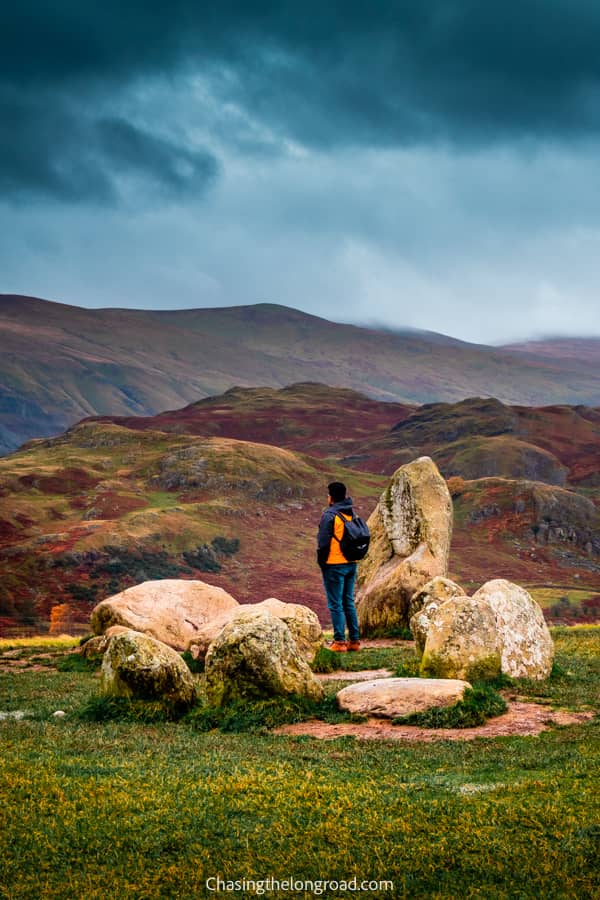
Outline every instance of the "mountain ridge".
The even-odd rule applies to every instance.
[[[413,404],[456,401],[473,396],[498,397],[501,401],[535,406],[553,403],[596,405],[600,400],[600,371],[585,358],[553,357],[549,354],[472,344],[431,332],[393,332],[334,322],[277,304],[174,310],[88,309],[38,298],[4,294],[0,298],[0,452],[11,452],[28,439],[56,434],[88,415],[150,415],[220,393],[236,385],[281,387],[298,382],[312,381],[360,391],[375,400]]]

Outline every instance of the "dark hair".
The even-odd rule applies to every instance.
[[[346,498],[346,487],[343,483],[339,482],[333,482],[328,485],[328,492],[334,502],[340,502]]]

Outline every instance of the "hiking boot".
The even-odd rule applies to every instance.
[[[346,642],[342,641],[333,641],[328,648],[330,651],[337,652],[346,652],[348,648],[347,647]]]
[[[357,641],[349,641],[347,645],[347,650],[350,651],[360,651],[361,648],[360,641],[356,640]]]

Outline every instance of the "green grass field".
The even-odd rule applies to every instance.
[[[228,734],[195,730],[191,721],[150,725],[124,722],[84,723],[75,716],[97,688],[94,673],[66,672],[48,667],[0,672],[0,712],[25,710],[27,717],[0,720],[0,835],[0,896],[4,898],[195,898],[217,896],[206,887],[206,879],[241,880],[392,880],[393,890],[374,890],[364,896],[420,898],[589,898],[599,896],[600,798],[600,719],[544,732],[537,737],[515,737],[459,742],[407,743],[282,737],[267,733]],[[560,707],[600,710],[600,628],[554,629],[557,657],[553,677],[544,685],[520,682],[517,693]],[[364,665],[398,666],[408,651],[378,649],[364,653]],[[275,897],[345,896],[337,890],[265,893]],[[253,890],[222,892],[225,896],[254,896]],[[21,649],[27,653],[50,652],[40,644]],[[52,717],[57,708],[67,713],[62,720]]]

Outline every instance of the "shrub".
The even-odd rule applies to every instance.
[[[238,538],[233,538],[229,539],[226,537],[221,535],[215,537],[212,541],[212,548],[217,555],[224,556],[231,556],[238,552],[240,546],[240,542]]]
[[[198,546],[195,550],[188,551],[184,551],[182,555],[185,561],[191,566],[201,571],[212,572],[217,572],[221,570],[221,565],[218,561],[214,550],[206,544]]]

